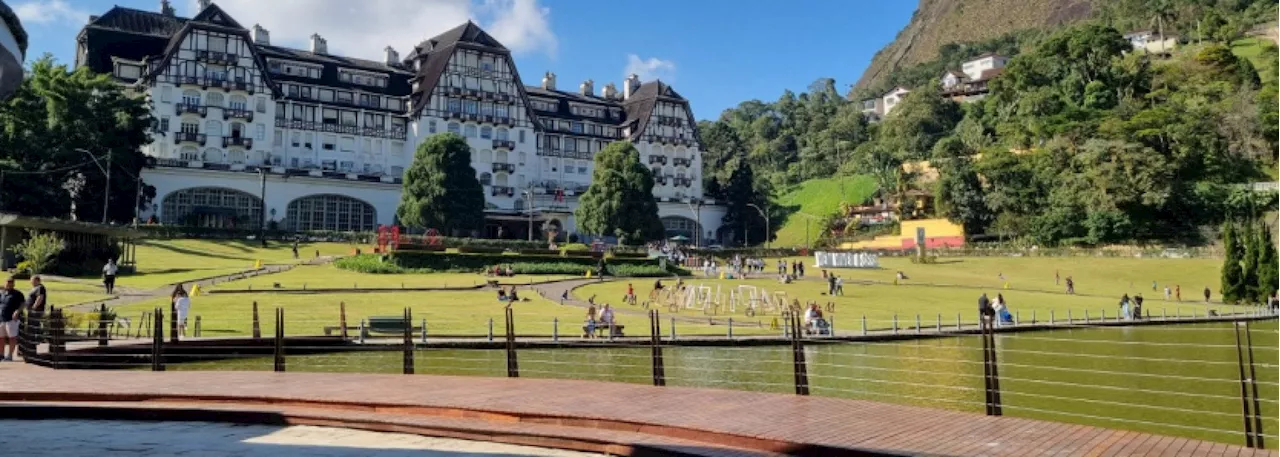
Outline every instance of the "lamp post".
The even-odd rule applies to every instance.
[[[695,217],[695,229],[694,246],[700,248],[701,246],[701,236],[702,229],[701,225],[700,210],[703,205],[703,201],[699,198],[690,198],[685,202],[689,205],[691,212]]]
[[[85,149],[78,148],[74,150],[85,153],[93,162],[105,175],[105,182],[103,195],[104,205],[102,219],[101,223],[106,224],[108,223],[110,189],[111,171],[111,164],[112,154],[110,150],[107,151],[106,166],[103,166],[93,154],[93,153]]]
[[[767,212],[759,206],[752,203],[747,203],[747,206],[756,209],[765,220],[766,228],[765,241],[765,245],[766,249],[770,249],[770,218]],[[744,229],[744,241],[746,231]],[[745,222],[744,225],[745,228]]]
[[[528,241],[533,242],[534,227],[533,229],[534,222],[533,199],[532,184],[530,184],[529,189],[523,192],[526,197],[528,207],[526,209],[528,212]]]

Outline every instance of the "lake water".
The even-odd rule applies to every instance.
[[[1235,338],[1230,324],[1187,324],[1179,325],[1072,329],[999,335],[997,339],[1001,393],[1005,415],[1085,424],[1239,444],[1243,444],[1242,408]],[[805,347],[811,394],[978,412],[984,412],[981,340],[973,336],[876,343],[811,344]],[[794,393],[793,365],[789,346],[749,347],[664,347],[667,385]],[[649,348],[587,348],[518,350],[521,377],[561,378],[649,384],[652,380]],[[1277,323],[1273,320],[1250,325],[1265,434],[1272,443],[1277,442],[1277,405],[1280,399]],[[505,376],[505,353],[500,350],[430,350],[417,351],[414,370],[420,374]],[[289,356],[288,371],[401,373],[401,352],[361,353]],[[168,369],[230,369],[271,370],[270,357],[174,365]]]

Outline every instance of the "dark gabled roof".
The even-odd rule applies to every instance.
[[[245,29],[238,22],[233,19],[219,7],[215,4],[211,4],[190,20],[195,21],[209,23],[237,29]]]
[[[635,126],[631,134],[631,139],[638,139],[647,128],[652,113],[658,101],[666,101],[680,104],[684,106],[687,118],[694,123],[690,126],[693,130],[695,139],[700,142],[700,136],[690,108],[688,102],[668,85],[659,80],[646,83],[642,83],[623,103],[626,119],[625,124]]]
[[[96,17],[85,27],[94,27],[136,34],[168,38],[182,28],[188,19],[174,16],[169,16],[153,12],[117,6],[114,7],[101,16]]]
[[[517,67],[512,60],[508,49],[472,21],[468,22],[422,42],[411,51],[407,60],[419,59],[417,75],[412,79],[418,82],[418,90],[410,97],[413,104],[412,116],[418,116],[428,104],[430,98],[454,51],[459,48],[479,49],[505,56],[507,63],[510,67],[525,107],[529,109],[528,95],[523,84],[518,84],[521,79]],[[530,121],[538,128],[543,127],[536,116],[531,116]],[[426,58],[419,57],[426,53]]]
[[[268,56],[321,64],[334,64],[357,69],[379,72],[391,72],[409,75],[413,73],[401,64],[392,65],[371,60],[327,54],[319,54],[304,50],[268,45],[255,45],[262,54]]]
[[[20,20],[14,11],[4,2],[0,1],[0,18],[7,27],[13,36],[18,47],[20,55],[16,57],[21,61],[24,57],[29,43],[29,39],[28,35],[22,26]]]
[[[460,42],[469,43],[481,46],[506,50],[503,45],[473,22],[469,20],[465,23],[424,41],[415,47],[415,51],[425,50],[429,52],[441,47],[450,46]]]
[[[552,89],[548,89],[538,86],[526,86],[525,87],[527,93],[532,96],[538,96],[555,98],[560,99],[567,99],[576,102],[595,104],[607,107],[621,107],[620,100],[613,100],[600,97],[593,95],[584,95],[578,92],[571,92]]]

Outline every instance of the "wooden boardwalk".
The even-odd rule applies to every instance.
[[[278,421],[332,425],[582,449],[625,455],[778,455],[1089,456],[1276,456],[1274,452],[1216,443],[1078,425],[845,399],[677,387],[657,387],[605,382],[441,376],[247,372],[137,372],[41,369],[23,364],[0,364],[0,405],[0,417],[91,417],[94,410],[105,416],[175,420]]]

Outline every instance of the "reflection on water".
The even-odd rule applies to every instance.
[[[1000,385],[1005,414],[1182,436],[1237,444],[1242,442],[1239,373],[1234,335],[1229,324],[1193,324],[1189,325],[1075,329],[1000,335],[997,339]],[[973,336],[872,343],[809,344],[805,350],[811,394],[897,403],[982,413],[983,409],[983,370],[980,338]],[[789,346],[755,347],[667,347],[663,350],[667,385],[794,393],[794,366]],[[579,379],[646,384],[653,382],[651,349],[637,348],[523,349],[518,351],[520,374],[524,377]],[[431,350],[416,352],[416,373],[505,377],[505,353],[500,350]],[[1276,440],[1278,343],[1276,321],[1254,324],[1252,333],[1266,434]],[[400,373],[400,352],[289,356],[289,371],[368,372]],[[269,357],[185,365],[183,369],[271,369]]]

